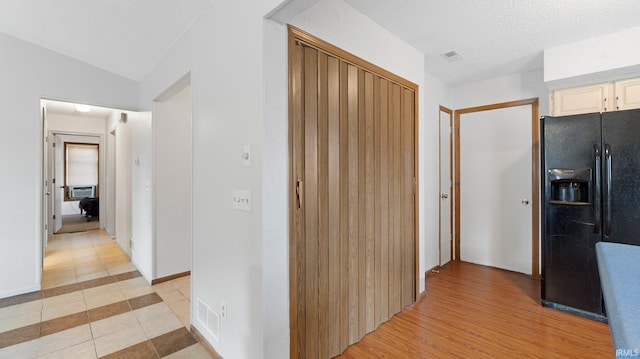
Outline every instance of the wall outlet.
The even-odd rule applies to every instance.
[[[220,319],[224,322],[226,322],[227,318],[227,306],[225,302],[222,302],[221,305]]]

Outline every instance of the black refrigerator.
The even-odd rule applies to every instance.
[[[542,275],[541,296],[543,305],[598,320],[606,321],[595,251],[595,243],[602,241],[640,245],[640,110],[631,110],[558,117],[545,117],[541,119],[542,232]]]

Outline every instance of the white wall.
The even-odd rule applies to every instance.
[[[422,267],[421,274],[439,264],[439,206],[440,202],[439,177],[439,120],[440,112],[439,105],[454,111],[454,94],[453,89],[428,73],[429,69],[425,68],[424,86],[421,90],[426,103],[421,110],[424,114],[424,127],[421,132],[420,151],[421,170],[420,175],[420,188],[423,188],[424,204],[420,211],[423,222],[421,228],[424,233],[424,249],[420,252]]]
[[[115,237],[117,245],[131,258],[130,240],[131,238],[132,187],[131,183],[133,163],[132,162],[132,127],[126,123],[119,123],[120,116],[114,113],[111,117],[109,121],[115,129],[115,146],[114,150],[115,160]]]
[[[0,240],[0,272],[13,274],[0,276],[0,298],[40,289],[41,272],[41,241],[43,234],[42,217],[43,171],[42,122],[40,112],[40,99],[47,98],[99,105],[129,108],[137,108],[137,83],[6,35],[0,33],[0,77],[2,81],[0,88],[0,104],[2,124],[7,135],[0,145],[0,151],[5,154],[21,154],[1,157],[3,172],[12,176],[0,176],[0,186],[11,190],[5,192],[0,210],[0,225],[4,229]]]
[[[154,270],[153,279],[161,278],[191,270],[192,180],[192,160],[191,87],[187,86],[164,101],[155,101],[153,111],[153,171],[154,215],[153,219],[154,233]]]
[[[131,143],[131,156],[130,163],[132,167],[131,172],[131,259],[146,280],[151,283],[153,276],[153,258],[154,248],[153,244],[152,173],[152,125],[150,112],[128,112],[128,120],[126,126],[130,129]]]
[[[49,130],[56,132],[80,133],[104,135],[105,129],[106,119],[102,118],[75,116],[54,113],[47,111],[47,120],[49,123]]]
[[[216,342],[203,326],[193,317],[192,325],[198,329],[224,358],[262,358],[262,268],[262,230],[263,216],[262,168],[264,129],[263,42],[263,16],[280,2],[275,0],[247,1],[219,0],[211,3],[209,7],[192,25],[140,83],[140,107],[151,110],[153,100],[185,74],[191,71],[191,83],[193,107],[193,210],[192,313],[199,298],[219,313],[221,301],[227,303],[228,320],[221,323],[220,341]],[[231,209],[232,189],[251,189],[253,203],[251,213]],[[252,167],[242,167],[243,145],[252,145]]]
[[[604,82],[640,74],[640,49],[637,45],[640,34],[640,26],[620,32],[555,47],[544,51],[544,81],[551,88],[571,87],[596,82]]]
[[[114,198],[112,198],[115,217],[115,238],[118,245],[131,259],[146,280],[151,284],[153,273],[152,212],[152,155],[151,112],[113,111],[107,122],[107,129],[115,129],[114,147],[109,149],[109,156],[113,156],[112,165],[115,169]],[[128,116],[125,122],[120,121],[123,112]]]
[[[542,70],[535,70],[527,72],[519,73],[459,86],[454,88],[455,102],[455,109],[460,109],[526,99],[539,97],[539,113],[541,116],[549,113],[548,90],[544,83]]]
[[[116,233],[116,163],[116,128],[120,115],[120,111],[112,111],[110,115],[105,119],[105,155],[106,159],[105,162],[106,171],[108,175],[106,179],[106,195],[104,199],[107,216],[104,230],[105,229],[111,236],[115,237]]]
[[[289,358],[289,304],[288,201],[288,176],[289,172],[288,161],[288,92],[287,81],[288,77],[287,54],[287,30],[285,26],[267,20],[264,22],[265,40],[263,45],[265,60],[265,131],[263,177],[264,208],[263,229],[263,280],[262,284],[263,298],[262,310],[263,314],[263,333],[262,344],[265,358]]]

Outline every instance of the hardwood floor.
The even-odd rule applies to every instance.
[[[540,282],[525,275],[467,263],[451,262],[437,274],[427,277],[425,292],[414,305],[410,306],[368,335],[360,342],[351,346],[338,358],[345,359],[382,358],[613,358],[614,354],[608,325],[540,306]]]

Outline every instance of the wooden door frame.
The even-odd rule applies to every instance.
[[[531,118],[532,140],[531,144],[532,154],[532,198],[530,199],[532,207],[532,276],[538,278],[540,277],[539,265],[540,251],[539,202],[540,189],[539,178],[539,127],[538,116],[539,98],[531,98],[529,99],[494,104],[455,110],[454,115],[455,153],[455,167],[454,171],[455,179],[455,208],[454,213],[455,231],[454,235],[455,239],[455,259],[460,261],[460,131],[460,115],[464,114],[520,106],[531,105]]]
[[[294,86],[292,72],[294,61],[294,49],[297,43],[301,42],[372,73],[408,88],[414,90],[414,165],[414,239],[414,274],[415,278],[414,285],[414,302],[418,297],[420,289],[419,234],[419,150],[419,89],[417,85],[407,80],[356,56],[291,25],[288,25],[288,117],[289,187],[288,191],[289,223],[289,295],[290,301],[289,308],[291,340],[290,347],[290,353],[297,353],[297,343],[295,334],[298,329],[298,324],[296,319],[298,302],[296,291],[298,265],[296,257],[296,214],[294,209],[297,205],[295,172],[294,163],[294,132],[294,102],[293,90]]]
[[[440,113],[443,112],[449,114],[449,126],[451,130],[449,136],[449,152],[450,156],[449,169],[449,177],[451,181],[449,185],[449,191],[450,197],[453,197],[453,168],[451,160],[453,157],[453,111],[450,109],[440,105],[439,108],[439,134],[441,134],[440,124],[441,125]],[[442,257],[442,246],[441,237],[442,233],[441,220],[442,222],[441,213],[441,204],[442,202],[440,197],[442,193],[442,187],[440,183],[442,173],[441,152],[442,147],[441,136],[439,136],[439,189],[439,209],[438,213],[439,221],[439,235],[438,239],[439,243],[439,266],[442,267],[441,255]],[[451,203],[450,208],[450,230],[452,237],[454,236],[453,229],[453,210],[454,206]],[[450,260],[454,260],[453,251],[454,247],[453,243],[450,247]],[[450,198],[451,201],[454,198]]]

